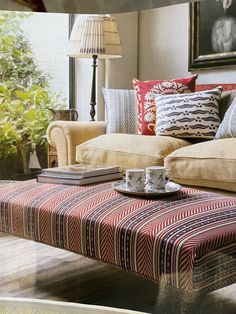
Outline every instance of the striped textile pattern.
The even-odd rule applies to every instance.
[[[82,186],[43,184],[30,180],[9,185],[0,189],[0,231],[30,239],[61,248],[112,264],[137,273],[156,281],[161,281],[190,293],[210,291],[236,281],[236,198],[189,188],[184,188],[175,195],[155,199],[134,198],[121,194],[112,189],[111,182]]]
[[[185,94],[161,95],[155,96],[155,100],[157,108],[156,123],[156,135],[172,136],[182,138],[207,138],[211,139],[214,138],[220,124],[219,107],[219,103],[222,91],[222,87],[221,87],[210,90],[193,93]]]

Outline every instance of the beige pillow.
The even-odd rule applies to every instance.
[[[83,163],[105,165],[111,165],[120,166],[122,171],[131,168],[143,168],[152,165],[163,165],[166,156],[175,150],[187,145],[191,144],[185,140],[168,137],[151,136],[128,134],[114,134],[108,134],[97,137],[77,146],[76,151],[76,162]]]
[[[228,138],[226,139],[221,139],[195,144],[191,146],[182,148],[174,152],[165,158],[166,175],[172,180],[185,185],[194,185],[227,190],[232,191],[236,191],[236,138]]]

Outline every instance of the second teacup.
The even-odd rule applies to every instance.
[[[165,187],[166,180],[165,179],[165,168],[162,166],[151,166],[146,168],[146,180],[145,187],[147,191],[154,191],[160,189],[164,189]]]

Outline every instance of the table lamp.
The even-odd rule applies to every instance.
[[[69,49],[68,56],[75,58],[93,58],[93,65],[92,63],[93,71],[92,81],[91,98],[90,104],[91,108],[90,111],[91,121],[95,121],[96,91],[96,76],[97,58],[106,59],[116,58],[121,57],[121,46],[116,19],[108,15],[79,15],[76,19],[72,30],[69,42]]]

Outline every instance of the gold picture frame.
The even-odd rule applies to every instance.
[[[222,1],[204,1],[192,3],[190,5],[190,23],[189,46],[189,71],[204,69],[219,68],[219,67],[232,66],[236,65],[236,0],[233,0],[228,8],[223,7]],[[219,33],[224,31],[225,23],[227,23],[227,26],[233,25],[230,36],[230,41],[228,45],[223,41],[227,39],[224,33],[224,37]],[[216,33],[219,37],[215,36]]]

